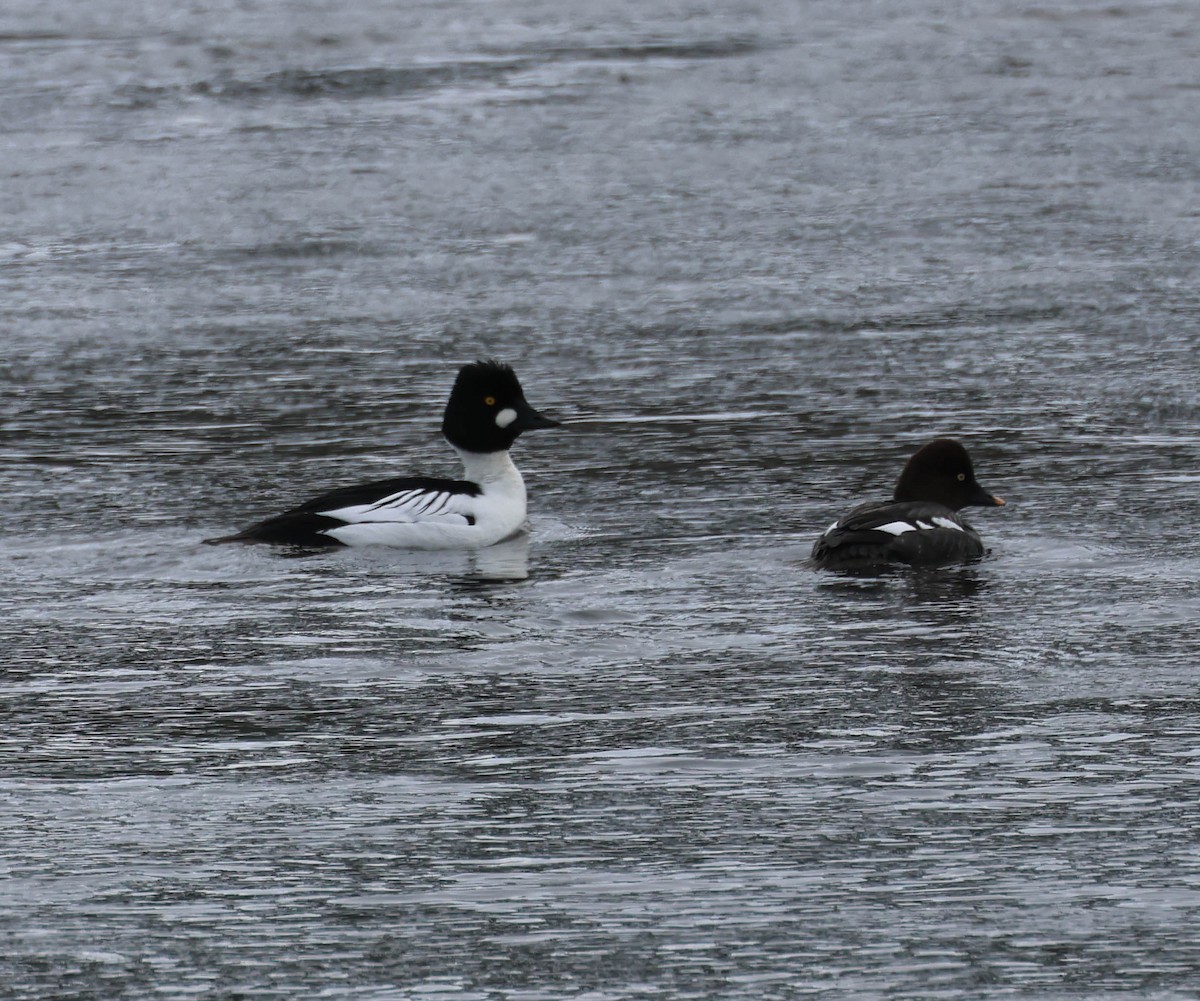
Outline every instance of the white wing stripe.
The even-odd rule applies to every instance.
[[[927,522],[921,519],[914,519],[915,523],[896,521],[874,527],[872,530],[899,536],[908,532],[923,530],[932,530],[936,528],[950,529],[961,532],[965,531],[961,526],[951,519],[941,516],[934,516]]]
[[[350,524],[391,522],[396,523],[418,523],[469,524],[468,519],[475,514],[475,499],[470,495],[441,490],[424,491],[410,488],[368,504],[351,505],[319,512]]]
[[[897,521],[875,527],[874,530],[883,532],[898,536],[908,532],[918,530],[915,526],[909,523],[901,521]]]
[[[418,490],[410,489],[391,495],[387,496],[369,505],[364,505],[370,509],[377,509],[388,506],[403,506],[414,496],[420,493]]]

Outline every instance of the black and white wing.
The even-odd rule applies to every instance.
[[[431,478],[393,478],[330,491],[276,516],[257,523],[234,535],[204,541],[213,542],[260,542],[309,547],[338,546],[348,544],[335,533],[363,536],[360,541],[379,541],[385,544],[421,546],[423,535],[466,529],[475,524],[474,499],[482,493],[479,485],[469,481]],[[359,530],[348,526],[364,526]]]
[[[983,556],[984,550],[981,538],[971,525],[950,509],[940,504],[924,502],[890,502],[861,505],[831,525],[814,544],[812,556],[817,565],[833,569],[851,569],[890,564],[933,565],[963,562]]]

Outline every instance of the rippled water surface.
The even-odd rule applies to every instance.
[[[735,4],[531,2],[59,5],[14,0],[0,14],[0,563],[0,998],[398,999],[1193,998],[1200,979],[1200,545],[1198,24],[1191,3],[774,2]],[[483,355],[512,361],[532,403],[570,426],[524,438],[514,452],[531,492],[531,533],[476,555],[343,550],[309,557],[198,545],[325,487],[411,471],[456,474],[437,422],[457,365]],[[805,562],[813,537],[852,502],[886,494],[910,451],[939,433],[967,442],[982,482],[1010,503],[973,517],[993,552],[975,566],[858,579],[815,573]]]

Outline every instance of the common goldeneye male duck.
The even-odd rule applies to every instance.
[[[983,556],[985,550],[978,532],[956,512],[967,506],[1004,506],[1004,500],[987,492],[977,483],[969,454],[959,442],[943,438],[927,443],[910,458],[898,480],[892,501],[860,505],[829,527],[815,543],[811,555],[818,568],[852,570],[893,564],[934,565],[963,562]]]
[[[465,479],[458,480],[421,477],[390,478],[333,490],[232,535],[205,540],[209,543],[269,543],[309,547],[380,545],[417,549],[469,549],[490,546],[516,534],[526,520],[526,488],[508,450],[523,431],[560,426],[528,405],[512,367],[493,361],[468,364],[459,371],[445,410],[441,431],[463,462]]]

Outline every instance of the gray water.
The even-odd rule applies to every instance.
[[[50,4],[11,0],[0,14],[0,641],[0,998],[393,999],[1194,998],[1200,978],[1200,578],[1199,310],[1200,26],[1191,2],[634,2]],[[436,427],[456,367],[483,355],[513,362],[532,402],[570,427],[523,438],[514,452],[531,492],[529,536],[478,555],[343,550],[307,558],[197,544],[331,486],[410,471],[457,474]],[[849,504],[887,494],[908,453],[940,433],[968,443],[982,483],[1010,503],[973,517],[992,553],[976,566],[856,580],[806,566],[812,538]]]

